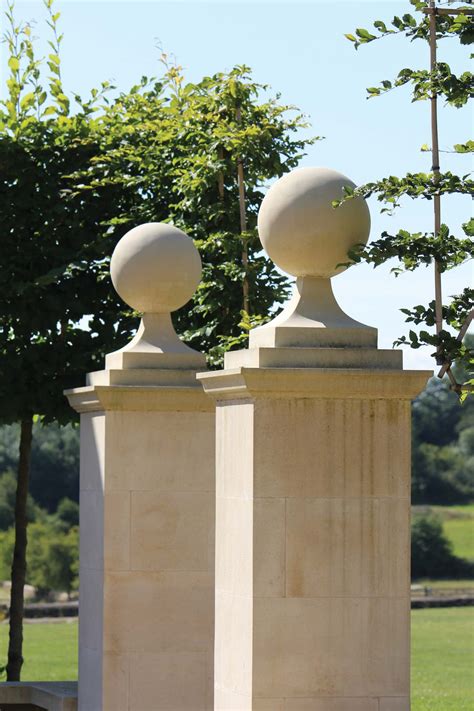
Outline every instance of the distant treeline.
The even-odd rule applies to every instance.
[[[449,389],[444,381],[433,378],[426,389],[412,405],[413,427],[412,464],[412,504],[460,504],[474,501],[474,395],[470,395],[461,405],[456,394]]]

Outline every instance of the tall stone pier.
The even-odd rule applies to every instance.
[[[208,711],[212,708],[214,572],[214,406],[195,379],[196,371],[205,369],[205,357],[184,345],[174,331],[169,313],[184,305],[194,292],[201,275],[200,258],[191,239],[171,225],[151,224],[132,229],[118,244],[112,259],[111,272],[116,290],[127,303],[144,314],[136,338],[122,350],[106,356],[106,370],[89,374],[87,386],[67,392],[71,405],[81,413],[79,682],[79,711]]]
[[[264,199],[259,216],[259,232],[264,249],[280,268],[297,277],[294,296],[282,313],[271,322],[251,332],[249,350],[227,353],[223,371],[198,375],[206,392],[217,402],[216,523],[215,710],[225,711],[409,711],[410,595],[410,401],[421,391],[431,373],[403,370],[401,352],[377,349],[377,331],[346,316],[334,298],[330,279],[342,270],[350,246],[367,241],[370,225],[369,211],[363,199],[351,199],[335,210],[331,201],[343,198],[343,188],[354,184],[336,171],[318,168],[303,168],[286,176],[273,185]]]

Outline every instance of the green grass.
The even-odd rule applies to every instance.
[[[412,711],[473,711],[474,707],[474,608],[459,608],[426,609],[412,611]]]
[[[412,611],[412,711],[474,711],[474,608],[444,608]],[[77,621],[57,623],[38,623],[25,625],[25,663],[22,680],[75,680],[77,675]],[[5,660],[9,627],[3,623],[0,627],[0,660]]]
[[[470,560],[474,560],[474,519],[464,519],[463,518],[446,520],[443,523],[443,528],[446,536],[451,542],[453,546],[453,552],[459,557]]]
[[[28,623],[24,625],[24,655],[25,661],[22,671],[22,681],[72,681],[77,679],[77,662],[78,628],[77,619],[71,622],[45,623]],[[0,663],[5,663],[8,641],[8,624],[0,624]]]

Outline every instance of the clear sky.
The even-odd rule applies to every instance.
[[[297,105],[313,123],[310,133],[326,137],[310,148],[301,165],[321,165],[338,169],[357,183],[406,172],[431,169],[430,154],[419,152],[421,144],[430,144],[429,103],[411,103],[407,87],[367,101],[365,88],[387,78],[391,80],[402,67],[428,67],[428,46],[422,42],[407,43],[402,37],[393,37],[361,47],[356,53],[344,34],[358,27],[370,28],[374,19],[388,20],[411,10],[408,0],[309,0],[305,2],[276,0],[252,0],[203,2],[199,0],[149,1],[91,0],[55,0],[63,32],[63,78],[66,89],[84,94],[103,80],[110,80],[124,91],[143,75],[154,76],[160,72],[158,43],[182,65],[189,81],[242,64],[252,66],[255,78],[281,93],[283,102]],[[406,330],[399,308],[427,302],[434,298],[432,267],[394,278],[387,267],[358,266],[334,279],[335,293],[342,307],[354,318],[379,328],[379,345],[390,348],[394,339]],[[432,231],[432,202],[407,200],[393,218],[381,215],[379,202],[370,200],[373,240],[385,229],[391,233],[402,227],[412,230]],[[440,118],[440,143],[442,150],[469,139],[473,116],[470,109],[442,108]],[[455,230],[470,217],[471,201],[467,196],[444,199],[442,219]],[[468,51],[451,38],[440,43],[439,56],[459,72],[467,69]],[[17,14],[23,20],[36,20],[35,34],[43,40],[46,31],[41,0],[17,2]],[[472,265],[464,265],[443,276],[444,293],[455,294],[472,280]],[[464,175],[472,168],[467,157],[442,152],[441,167]],[[434,368],[426,352],[404,349],[405,367]],[[7,58],[3,47],[2,69]]]

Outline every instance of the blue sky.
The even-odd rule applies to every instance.
[[[388,20],[411,10],[408,1],[313,0],[305,2],[239,0],[241,2],[188,0],[135,2],[114,0],[57,0],[63,33],[63,77],[66,88],[83,94],[106,78],[124,91],[144,74],[150,76],[160,73],[158,43],[182,65],[190,82],[211,73],[232,68],[236,64],[246,64],[253,68],[255,78],[281,93],[283,102],[297,105],[313,123],[310,133],[326,137],[311,148],[301,165],[323,165],[342,171],[358,184],[391,174],[430,169],[430,155],[419,151],[421,144],[430,143],[428,103],[411,104],[408,89],[403,88],[376,99],[366,100],[366,87],[375,85],[382,79],[393,78],[402,67],[427,67],[429,49],[423,42],[407,43],[402,37],[392,37],[355,50],[343,35],[359,27],[369,28],[374,19]],[[425,269],[395,278],[389,275],[389,267],[372,268],[362,264],[335,278],[334,287],[339,303],[352,317],[379,328],[379,346],[390,348],[394,339],[406,329],[399,308],[429,301],[433,298],[433,269]],[[401,227],[413,230],[432,230],[432,203],[407,201],[394,217],[380,216],[378,202],[370,201],[373,239],[385,229],[392,233]],[[468,139],[473,118],[470,109],[442,108],[440,118],[440,146],[446,149]],[[465,196],[445,199],[442,219],[455,229],[470,216],[471,200]],[[453,40],[440,42],[439,56],[460,72],[467,68],[468,52]],[[41,1],[17,2],[17,15],[25,20],[36,20],[35,34],[43,40],[46,31]],[[472,278],[472,265],[464,265],[443,276],[445,294],[458,293]],[[442,168],[465,174],[472,168],[467,157],[441,153]],[[405,367],[433,368],[426,352],[405,350]],[[6,60],[3,48],[2,69]]]

